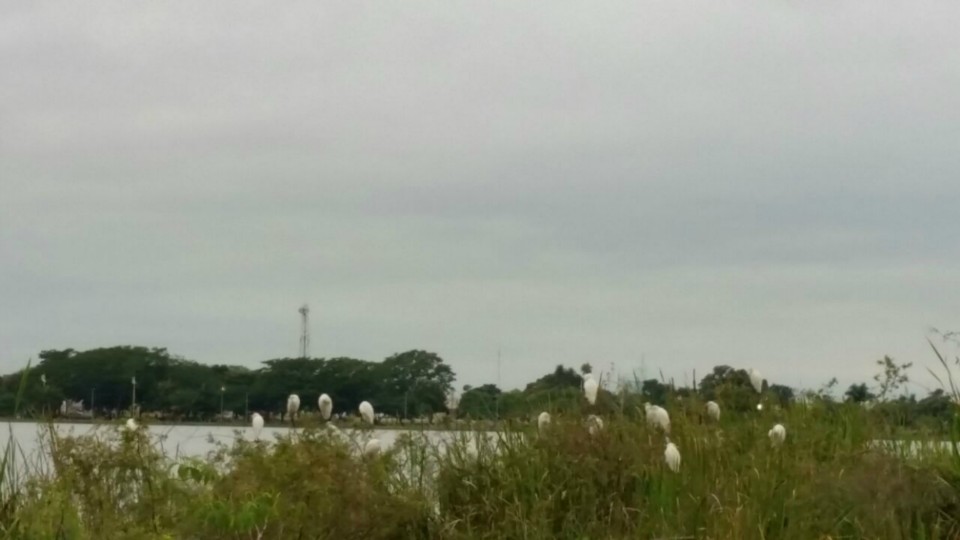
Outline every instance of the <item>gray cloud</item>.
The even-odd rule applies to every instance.
[[[720,363],[757,366],[773,379],[812,387],[836,374],[844,383],[869,377],[873,360],[887,353],[923,364],[932,361],[923,338],[929,325],[956,329],[960,259],[956,240],[960,161],[959,63],[956,4],[930,1],[897,7],[855,1],[840,5],[678,5],[673,2],[496,4],[438,2],[414,5],[221,2],[160,4],[3,2],[0,32],[0,368],[13,370],[41,348],[135,343],[161,346],[202,361],[248,364],[297,351],[297,306],[306,299],[314,307],[314,353],[378,358],[413,346],[437,350],[453,364],[464,384],[495,379],[497,350],[504,352],[504,384],[517,386],[558,364],[588,362],[626,372],[644,365],[680,379]]]

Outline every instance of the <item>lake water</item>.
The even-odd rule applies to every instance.
[[[254,440],[253,429],[235,426],[201,425],[149,425],[148,430],[151,438],[170,458],[203,457],[216,448],[217,442],[229,445],[236,439],[238,430],[243,439]],[[32,422],[12,422],[0,426],[0,449],[5,448],[12,437],[17,446],[18,460],[25,456],[28,463],[37,463],[38,459],[42,460],[41,441],[46,425]],[[384,451],[393,446],[399,436],[405,433],[425,434],[431,442],[441,442],[454,436],[456,432],[447,431],[367,430],[362,432],[344,429],[343,434],[354,440],[365,440],[371,437],[378,438]],[[86,435],[105,434],[119,427],[115,424],[54,423],[54,427],[59,435]],[[287,434],[292,429],[287,427],[265,427],[260,434],[260,440],[273,441],[276,434]]]
[[[216,448],[218,443],[230,445],[238,435],[247,440],[255,439],[250,427],[209,425],[149,425],[150,438],[169,458],[203,457]],[[41,451],[41,437],[47,425],[31,422],[14,422],[0,425],[0,449],[6,448],[12,437],[16,444],[18,465],[33,465],[47,462]],[[379,429],[359,431],[344,429],[342,433],[352,440],[361,442],[373,437],[379,439],[384,450],[390,449],[401,435],[408,433],[425,435],[432,443],[442,443],[456,437],[459,432],[428,430],[387,430]],[[895,454],[914,456],[923,451],[948,451],[948,443],[908,441],[889,441],[877,440],[873,446]],[[60,435],[86,435],[105,434],[118,428],[117,424],[55,423],[54,427]],[[292,429],[287,427],[265,427],[260,434],[260,440],[273,441],[276,434],[287,434]],[[494,432],[488,432],[481,436],[493,438]]]

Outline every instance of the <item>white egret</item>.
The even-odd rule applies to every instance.
[[[287,413],[290,419],[292,424],[298,412],[300,405],[300,397],[296,394],[292,394],[288,397],[287,404]]]
[[[136,421],[132,418],[128,418],[125,424],[125,426],[126,430],[131,431],[136,431],[139,427]]]
[[[599,416],[590,414],[587,418],[587,422],[588,432],[591,435],[595,435],[604,428],[604,424],[603,420]]]
[[[644,406],[646,415],[646,419],[649,425],[656,427],[662,430],[666,433],[670,433],[670,421],[668,412],[663,408],[659,406],[646,403]]]
[[[359,412],[363,421],[372,425],[374,422],[374,409],[372,405],[367,401],[362,401],[359,406]]]
[[[262,430],[264,426],[264,419],[259,413],[255,412],[252,415],[252,428],[255,439],[259,439]]]
[[[333,407],[332,399],[328,395],[324,393],[319,397],[318,402],[320,412],[321,416],[324,420],[329,420],[331,416]]]
[[[715,421],[719,421],[721,412],[719,405],[714,401],[708,401],[706,405],[708,415],[711,419]]]
[[[750,382],[753,387],[757,393],[762,393],[764,379],[758,370],[751,368],[748,372]]]
[[[768,435],[774,446],[779,446],[783,444],[785,440],[786,436],[786,431],[785,427],[781,424],[776,424],[770,431],[769,429]]]
[[[664,454],[665,461],[670,470],[675,473],[679,472],[681,461],[681,455],[676,445],[667,439],[666,448]]]
[[[548,427],[551,422],[551,415],[546,411],[540,413],[537,420],[538,430],[542,435]]]
[[[593,378],[591,374],[586,374],[585,379],[583,384],[584,394],[586,398],[591,405],[595,404],[599,388],[599,383]]]
[[[368,457],[372,457],[376,456],[380,453],[381,449],[381,443],[379,439],[374,438],[367,441],[364,446],[363,451],[363,455]]]

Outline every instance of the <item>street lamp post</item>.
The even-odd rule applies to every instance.
[[[220,389],[221,393],[220,408],[220,416],[221,422],[224,418],[224,402],[225,386],[222,385]]]
[[[131,379],[132,389],[132,411],[135,415],[136,403],[136,385],[137,385],[135,376],[134,375]]]

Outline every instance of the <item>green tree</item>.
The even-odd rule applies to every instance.
[[[778,384],[771,384],[768,389],[770,393],[774,395],[781,407],[787,407],[792,401],[794,397],[794,393],[793,389],[787,386]]]
[[[497,409],[498,405],[497,402],[502,392],[495,384],[486,384],[476,387],[464,386],[465,390],[460,400],[458,414],[461,417],[473,419],[492,419],[496,417]]]
[[[847,401],[855,403],[861,403],[869,401],[875,398],[875,396],[870,390],[866,383],[862,383],[858,384],[851,384],[848,388],[844,395]]]
[[[758,400],[758,395],[750,383],[749,376],[746,370],[738,370],[726,365],[720,365],[713,368],[712,372],[706,375],[700,382],[700,391],[704,399],[720,401],[725,409],[743,412],[754,408]]]
[[[379,368],[383,383],[378,406],[385,413],[408,418],[414,415],[428,414],[445,410],[446,395],[452,388],[452,384],[455,377],[453,371],[437,354],[421,350],[413,350],[396,354],[383,361]]]
[[[645,400],[651,403],[662,405],[666,404],[667,399],[670,389],[670,387],[656,379],[647,379],[642,382],[641,388],[641,392]]]
[[[573,368],[566,368],[562,365],[557,365],[553,371],[526,385],[525,391],[530,392],[548,390],[556,390],[566,388],[581,388],[583,381],[583,377],[576,372]]]

